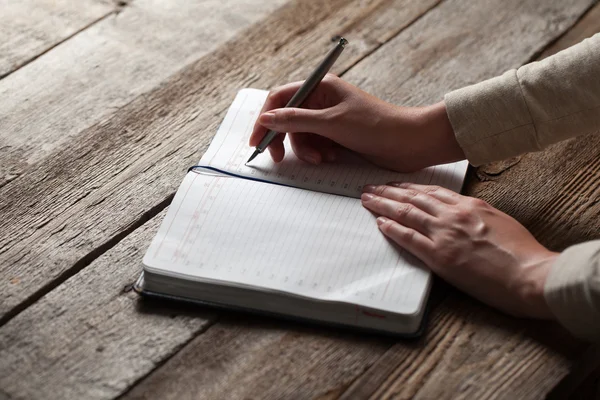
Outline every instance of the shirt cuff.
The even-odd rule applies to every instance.
[[[600,239],[573,246],[564,251],[553,264],[544,287],[544,296],[550,309],[560,323],[576,336],[594,342],[600,341]]]
[[[470,163],[476,166],[490,162],[509,158],[525,152],[540,150],[536,135],[535,127],[519,83],[516,70],[510,70],[502,75],[446,94],[444,98],[448,115],[458,142]]]

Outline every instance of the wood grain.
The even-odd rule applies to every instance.
[[[0,81],[0,187],[24,173],[30,165],[42,163],[57,150],[67,147],[72,139],[87,128],[108,118],[118,109],[142,94],[154,88],[163,80],[189,63],[208,53],[285,3],[288,0],[237,0],[225,3],[217,0],[136,0],[135,2],[92,26],[20,70]],[[86,10],[86,5],[62,0],[51,6],[65,15],[77,4],[77,10]],[[28,2],[11,2],[11,7],[38,9]],[[47,16],[40,26],[50,28],[52,19]],[[16,52],[20,43],[10,42],[5,46],[14,46]],[[0,51],[0,60],[5,55]],[[129,0],[119,3],[127,4]]]
[[[123,5],[119,5],[116,1],[106,0],[87,0],[75,2],[68,0],[25,0],[17,1],[3,0],[0,4],[0,39],[0,79],[8,75],[69,38],[110,14],[122,8],[128,2],[122,1]]]
[[[466,184],[464,193],[482,198],[524,223],[541,242],[559,251],[570,244],[597,238],[600,231],[600,210],[597,191],[598,161],[600,154],[600,136],[580,138],[554,146],[543,152],[523,156],[509,162],[496,163],[479,168],[488,177],[479,179],[472,172]],[[352,385],[342,398],[391,397],[410,398],[421,398],[446,397],[450,394],[440,393],[440,387],[447,388],[453,397],[470,398],[540,398],[547,393],[551,393],[555,385],[563,378],[569,379],[569,369],[564,369],[560,372],[544,363],[526,370],[517,365],[507,368],[506,359],[493,364],[475,364],[480,368],[499,368],[495,383],[477,381],[478,373],[470,370],[468,359],[465,366],[460,359],[449,363],[450,370],[437,376],[438,385],[426,385],[417,389],[406,382],[407,368],[403,360],[406,355],[399,349],[392,348],[364,375]],[[547,57],[600,31],[600,6],[596,5],[565,35],[543,51],[540,58]],[[543,357],[534,345],[526,349],[521,347],[519,353],[530,367],[538,357]],[[577,365],[577,370],[590,370],[579,366],[578,351],[563,355],[571,361],[566,364]],[[570,204],[561,212],[551,212],[562,204]],[[557,332],[557,338],[563,337],[576,348],[575,342]],[[465,383],[461,375],[468,377],[467,385],[461,386],[456,382]],[[564,390],[560,398],[564,398],[568,392]],[[536,385],[539,392],[530,391]],[[583,181],[589,184],[582,187]]]
[[[221,398],[236,399],[259,398],[265,399],[286,398],[334,398],[376,360],[391,340],[355,334],[335,332],[330,330],[297,325],[293,323],[284,325],[264,318],[254,318],[230,314],[226,319],[221,320],[165,364],[148,380],[126,395],[126,399],[160,398],[165,399],[208,399]]]
[[[521,156],[509,165],[498,168],[498,162],[479,167],[479,179],[471,179],[466,187],[467,193],[485,199],[498,208],[510,214],[526,226],[542,243],[551,248],[560,251],[573,244],[600,238],[600,192],[598,188],[600,181],[600,135],[592,135],[576,138],[554,145],[542,152],[532,153]],[[543,51],[537,59],[543,59],[600,32],[600,4],[591,8],[579,22],[562,37]],[[485,171],[498,170],[491,178]]]
[[[160,379],[170,378],[170,388],[187,389],[178,395],[202,395],[202,388],[213,397],[226,397],[230,389],[239,397],[267,391],[273,397],[288,394],[300,397],[334,398],[350,387],[346,395],[354,398],[371,395],[378,387],[373,380],[359,378],[364,370],[383,379],[382,395],[431,393],[446,397],[436,379],[459,388],[464,394],[489,394],[488,387],[539,396],[554,381],[565,374],[580,345],[565,338],[563,331],[547,324],[525,323],[499,315],[456,293],[433,311],[431,327],[423,341],[392,343],[385,339],[346,334],[321,328],[310,329],[281,322],[228,314],[224,324],[214,324],[215,316],[199,308],[185,309],[163,303],[147,305],[118,291],[134,279],[142,255],[162,216],[157,216],[84,269],[0,328],[0,379],[7,393],[13,396],[113,398],[162,363],[167,362],[129,395],[136,397],[162,395]],[[328,45],[317,42],[329,25],[350,14],[349,26],[367,34],[359,44],[369,51],[357,54],[339,66],[346,69],[382,42],[370,36],[364,21],[375,22],[379,15],[394,22],[382,4],[373,2],[364,10],[352,4],[325,15],[324,20],[310,21],[296,32],[275,31],[283,45],[275,50],[252,46],[255,39],[271,32],[258,26],[173,76],[158,89],[122,108],[109,120],[80,133],[67,150],[53,152],[45,166],[33,165],[27,174],[1,188],[0,221],[14,233],[16,227],[37,221],[40,226],[14,239],[2,237],[2,266],[13,262],[17,267],[0,272],[9,276],[7,270],[25,279],[35,270],[58,269],[23,287],[30,292],[70,268],[104,243],[143,219],[146,211],[170,196],[185,166],[198,159],[236,89],[250,82],[263,88],[307,73],[289,69],[289,58],[317,54]],[[463,20],[449,10],[447,19],[432,18],[433,11],[400,34],[392,46],[400,46],[410,37],[420,37],[403,61],[407,66],[418,65],[406,79],[392,80],[397,89],[383,87],[375,79],[374,94],[404,92],[408,104],[438,97],[438,92],[410,97],[412,93],[436,89],[422,84],[429,75],[449,87],[472,78],[458,74],[435,75],[434,70],[462,63],[461,53],[442,58],[441,64],[422,61],[429,57],[437,59],[444,46],[432,53],[428,37],[419,35],[424,26],[449,26],[457,31],[469,25],[475,32],[485,29],[463,21],[484,23],[480,8],[490,6],[449,0],[439,6],[467,14]],[[584,2],[565,6],[556,2],[526,2],[525,6],[515,1],[488,15],[495,15],[509,32],[522,29],[528,33],[520,47],[500,40],[500,33],[474,41],[467,35],[454,39],[471,52],[484,51],[491,45],[521,53],[522,63],[569,24],[585,7]],[[292,3],[266,20],[265,24],[315,13],[311,3]],[[227,373],[253,377],[237,387],[227,386]],[[244,64],[244,47],[261,56],[256,67]],[[178,349],[206,328],[213,340],[199,336],[169,360]],[[355,82],[372,78],[353,72],[347,75]],[[203,379],[201,387],[194,382],[203,371],[214,379]],[[229,60],[240,61],[230,71],[221,67]],[[506,60],[499,57],[487,67],[492,70]],[[306,43],[309,50],[298,55],[298,44]],[[528,18],[511,18],[511,8],[515,10]],[[543,24],[548,15],[562,24]],[[518,365],[518,374],[499,374]],[[390,38],[399,31],[396,26],[388,28]],[[169,367],[178,370],[182,376],[169,375]],[[537,26],[539,30],[524,28],[519,24]],[[199,104],[213,106],[199,111]],[[227,351],[231,343],[238,351]],[[399,58],[390,50],[387,57]],[[218,80],[217,71],[226,71]],[[219,85],[210,85],[213,76]],[[131,154],[142,155],[131,161]]]
[[[38,297],[72,274],[85,266],[102,249],[121,239],[123,234],[147,220],[149,211],[158,205],[165,206],[179,184],[186,168],[199,160],[236,92],[244,86],[269,87],[303,77],[330,47],[331,25],[353,37],[354,49],[347,52],[337,65],[340,71],[353,64],[435,4],[437,0],[414,3],[404,0],[375,0],[368,2],[349,3],[328,2],[326,7],[318,2],[294,2],[270,15],[268,19],[182,70],[149,94],[141,96],[116,112],[111,118],[80,133],[65,148],[55,151],[46,161],[32,166],[27,173],[0,188],[0,275],[8,277],[0,282],[0,314],[8,318],[34,298]],[[306,18],[291,31],[286,21],[295,21],[299,14]],[[301,68],[289,59],[303,58]],[[393,22],[388,14],[395,10],[399,13]],[[387,33],[383,24],[388,21]],[[368,26],[379,27],[371,31]]]
[[[519,166],[504,175],[496,174],[494,185],[484,184],[473,178],[468,187],[469,192],[486,198],[495,205],[506,210],[526,225],[539,240],[546,245],[559,251],[572,244],[600,238],[600,196],[597,190],[600,171],[600,138],[596,135],[576,138],[568,142],[557,144],[543,152],[525,155],[519,158]],[[596,345],[587,349],[576,361],[572,373],[562,379],[549,395],[548,399],[570,399],[592,398],[600,396],[600,367],[600,347]],[[542,52],[538,59],[543,59],[600,32],[600,4],[595,4],[577,24],[558,40]],[[498,186],[511,186],[515,188],[514,192],[523,194],[518,200],[529,203],[530,211],[512,202],[507,203],[493,196]],[[531,209],[542,214],[537,216],[531,215]],[[536,189],[536,194],[528,196],[532,189]],[[488,165],[478,169],[495,168]],[[533,174],[534,181],[528,181]]]
[[[0,330],[0,386],[9,398],[38,399],[86,399],[113,398],[200,332],[214,322],[215,314],[208,310],[181,307],[177,309],[166,307],[160,303],[144,304],[126,283],[131,283],[139,276],[141,259],[147,242],[156,231],[159,219],[155,219],[138,230],[96,262],[42,299]]]
[[[417,398],[455,398],[459,393],[466,398],[489,398],[491,393],[500,390],[509,398],[532,398],[527,395],[538,397],[565,372],[567,356],[561,352],[577,351],[580,347],[566,345],[559,351],[548,352],[547,344],[561,337],[562,332],[549,324],[543,325],[515,320],[499,314],[461,295],[453,295],[450,299],[441,303],[433,312],[426,336],[418,341],[398,341],[390,349],[391,339],[364,335],[355,336],[322,328],[317,330],[286,324],[285,331],[272,327],[272,322],[261,320],[250,322],[244,317],[231,321],[220,321],[194,340],[124,397],[134,399],[158,397],[167,399],[184,398],[286,398],[294,394],[294,398],[337,398],[349,388],[343,398],[353,399],[364,398],[375,392],[374,397]],[[383,387],[394,384],[390,393],[378,393],[373,379],[364,379],[377,374],[384,377]],[[541,328],[546,328],[547,343],[536,334]]]
[[[340,2],[324,10],[321,2],[295,2],[277,11],[261,25],[246,31],[223,48],[183,70],[152,93],[139,99],[116,113],[114,119],[80,134],[69,150],[79,147],[80,151],[58,151],[46,164],[11,182],[0,190],[11,197],[0,208],[40,206],[38,217],[44,219],[49,207],[59,206],[63,213],[48,215],[63,221],[48,221],[41,229],[53,226],[48,237],[58,241],[44,243],[40,236],[30,237],[27,259],[3,259],[2,266],[19,264],[28,270],[11,283],[18,289],[24,280],[35,277],[35,264],[42,268],[76,267],[111,237],[144,220],[145,213],[171,195],[185,167],[200,157],[198,149],[209,141],[237,89],[248,83],[247,79],[265,79],[258,84],[270,86],[288,79],[288,75],[303,75],[331,44],[317,39],[330,36],[329,25],[347,26],[358,46],[340,66],[348,66],[416,18],[427,10],[422,2],[409,7],[406,2],[384,3]],[[120,289],[131,284],[139,271],[142,255],[162,218],[162,213],[114,247],[0,328],[0,385],[9,396],[32,398],[110,398],[116,396],[167,359],[190,339],[215,321],[210,313],[192,312],[197,318],[170,317],[181,313],[180,308],[155,309],[155,305],[145,306],[132,294],[121,294]],[[390,20],[387,34],[380,23],[372,36],[354,36],[353,32],[372,32],[363,25]],[[275,22],[304,20],[307,24],[290,33],[287,23],[274,30]],[[77,201],[81,193],[101,184],[106,192],[97,199],[92,193]],[[362,369],[331,375],[330,380],[347,379],[363,370],[362,364],[355,363]],[[291,56],[308,58],[304,69],[297,71],[297,64],[288,62]],[[78,224],[81,232],[61,237],[73,223]],[[14,196],[17,185],[30,192],[19,200]],[[137,216],[125,208],[140,200]],[[363,354],[353,354],[354,359],[370,359],[368,346]],[[43,197],[52,192],[54,199],[42,205]],[[70,198],[66,188],[80,192]],[[25,210],[20,217],[37,218]],[[6,246],[20,246],[25,243],[5,242]],[[389,10],[397,10],[396,18],[389,18]],[[282,43],[278,50],[271,47],[278,40]],[[186,120],[196,125],[184,129]],[[113,195],[120,205],[105,197]],[[74,211],[83,212],[87,217],[74,215]],[[104,216],[112,220],[101,226]],[[131,154],[141,154],[140,159],[132,159]],[[2,258],[12,251],[5,247]],[[33,377],[25,381],[19,378],[25,375]],[[268,68],[271,61],[280,67]],[[265,53],[259,61],[255,55]],[[180,137],[173,143],[174,133]]]
[[[592,36],[600,31],[600,3],[596,0],[596,4],[589,9],[574,26],[563,35],[554,43],[546,48],[537,58],[539,60],[543,59],[567,48],[582,41],[584,39]]]
[[[271,388],[270,397],[276,398],[295,390],[301,397],[309,398],[343,393],[343,398],[456,398],[542,398],[563,377],[567,375],[573,362],[585,347],[571,338],[565,331],[553,324],[521,321],[502,316],[455,293],[433,310],[431,329],[423,340],[417,343],[398,342],[388,350],[361,376],[345,390],[349,381],[343,381],[336,390],[324,385],[326,391],[314,391],[299,384],[315,378],[305,368],[293,369],[296,382],[273,383],[273,372],[259,375],[255,382],[235,389],[226,385],[218,392],[218,384],[196,384],[199,373],[183,373],[198,363],[196,355],[209,351],[210,346],[201,335],[131,392],[131,398],[147,398],[156,393],[171,399],[186,395],[190,389],[194,393],[208,390],[208,398],[251,398],[259,395],[264,382]],[[473,9],[472,3],[445,2],[345,74],[345,78],[379,96],[403,104],[421,104],[438,100],[447,90],[467,84],[475,76],[478,81],[524,63],[543,48],[543,42],[538,35],[546,35],[547,44],[575,21],[578,15],[574,13],[568,18],[554,16],[559,23],[548,33],[549,24],[533,20],[527,22],[501,14],[505,12],[531,16],[537,7],[532,3],[497,4],[498,9]],[[272,370],[259,360],[240,356],[240,360],[226,361],[215,366],[223,375],[234,374],[245,362],[249,371]],[[510,35],[534,36],[531,42],[514,43]],[[478,45],[465,31],[474,32],[482,38]],[[491,36],[496,40],[507,40],[507,45],[489,43]],[[554,13],[564,12],[563,5],[555,2]],[[483,14],[499,16],[495,25]],[[410,54],[404,64],[395,54]],[[352,353],[355,348],[346,348],[343,353]],[[202,364],[200,370],[205,371],[210,366]],[[465,75],[451,74],[456,69]],[[590,3],[582,4],[581,13]],[[505,25],[511,19],[516,25]],[[438,31],[438,26],[444,26],[443,32]],[[271,358],[270,365],[278,361]],[[293,370],[282,366],[285,371]],[[484,63],[475,60],[489,60]]]

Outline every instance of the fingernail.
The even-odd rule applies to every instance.
[[[387,218],[379,216],[376,220],[378,226],[380,226],[386,222],[387,222]]]
[[[398,187],[399,187],[403,184],[400,182],[391,182],[386,184],[389,186]]]
[[[309,154],[304,157],[306,161],[314,165],[318,165],[319,163],[319,161],[317,157]]]
[[[361,201],[368,201],[373,199],[376,197],[373,194],[369,193],[363,193],[361,196]]]
[[[259,119],[259,122],[264,125],[270,125],[274,124],[275,120],[275,113],[271,112],[266,112],[262,114]]]
[[[372,185],[368,184],[370,185],[365,185],[363,188],[363,192],[371,192],[371,193],[375,191],[376,187],[375,185]]]

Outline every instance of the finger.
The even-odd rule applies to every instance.
[[[277,108],[281,108],[285,106],[302,85],[304,81],[298,81],[290,83],[278,87],[270,91],[261,110],[261,114],[269,110]]]
[[[315,151],[319,153],[321,162],[325,161],[328,162],[334,162],[337,158],[336,143],[322,136],[311,133],[294,133],[290,135],[290,142],[292,143],[292,147],[298,157],[302,159],[304,154]]]
[[[294,133],[290,135],[290,141],[292,149],[298,158],[304,161],[314,165],[319,165],[323,160],[323,155],[310,139],[311,134],[307,133]]]
[[[309,132],[321,135],[326,136],[328,131],[327,110],[325,109],[286,108],[282,108],[269,111],[259,116],[258,122],[266,128],[279,132]]]
[[[338,153],[336,149],[337,143],[334,142],[326,138],[315,135],[311,135],[314,136],[314,141],[313,145],[320,151],[323,160],[327,162],[333,162],[337,159]]]
[[[408,227],[404,226],[393,220],[383,217],[378,217],[377,222],[378,226],[382,233],[403,248],[424,262],[428,266],[432,265],[431,254],[434,254],[434,242],[417,231]]]
[[[371,193],[363,193],[361,199],[363,206],[380,216],[383,216],[394,220],[402,225],[413,229],[431,238],[432,231],[435,229],[436,219],[422,210],[409,203],[402,203],[383,197],[378,196]]]
[[[460,201],[462,196],[453,191],[439,186],[431,185],[423,185],[411,183],[403,182],[394,182],[388,184],[388,185],[404,189],[419,191],[427,194],[447,204],[455,205]]]
[[[283,143],[284,138],[286,134],[278,134],[268,146],[269,152],[274,162],[278,163],[282,161],[285,155],[285,151]]]
[[[270,110],[284,107],[291,98],[296,92],[302,84],[304,82],[298,81],[281,86],[272,90],[269,94],[259,114],[260,115]],[[258,120],[255,123],[249,139],[249,146],[255,147],[262,139],[268,130],[265,126],[261,125]]]
[[[444,212],[448,205],[438,199],[423,192],[412,189],[407,189],[386,185],[365,185],[363,188],[363,192],[370,193],[403,203],[409,203],[414,205],[420,209],[434,216],[438,216]]]

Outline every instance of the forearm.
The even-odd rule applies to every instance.
[[[600,33],[591,38],[540,62],[531,63],[516,70],[509,71],[503,75],[450,93],[445,96],[446,108],[458,142],[470,163],[476,165],[507,158],[526,152],[540,150],[549,145],[573,136],[600,132]]]

